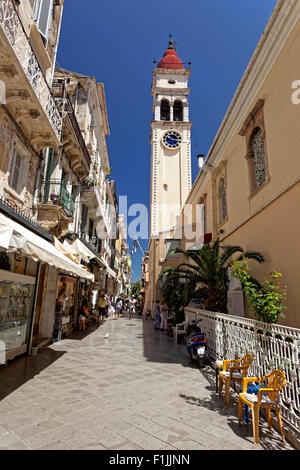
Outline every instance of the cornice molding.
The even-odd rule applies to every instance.
[[[264,101],[266,100],[260,99],[259,99],[254,107],[247,117],[239,133],[240,136],[245,136],[247,130],[251,121],[253,121],[256,115],[260,109],[264,106]]]
[[[171,95],[181,95],[188,96],[190,93],[191,88],[168,88],[154,87],[153,90],[153,94],[161,94],[166,95],[164,94]]]

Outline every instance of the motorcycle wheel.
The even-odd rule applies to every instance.
[[[197,360],[199,368],[203,368],[204,366],[204,357],[198,357],[198,360]]]

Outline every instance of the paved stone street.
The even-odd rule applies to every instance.
[[[237,421],[237,408],[231,399],[231,408],[225,410],[223,400],[219,399],[215,392],[214,374],[207,368],[201,371],[189,365],[185,346],[173,344],[173,340],[159,331],[154,331],[152,321],[122,318],[120,320],[108,319],[105,324],[97,329],[91,328],[85,335],[76,333],[62,341],[60,345],[53,345],[33,356],[20,358],[0,368],[0,449],[111,449],[124,450],[143,449],[158,450],[162,449],[200,450],[225,449],[230,450],[253,449],[292,449],[288,444],[283,444],[279,435],[275,430],[269,431],[263,423],[261,427],[261,443],[259,447],[253,445],[251,424],[239,427]],[[108,331],[108,339],[103,338]]]

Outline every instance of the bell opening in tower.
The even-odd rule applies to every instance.
[[[160,119],[164,121],[170,121],[170,105],[168,101],[163,99],[161,102],[160,113]]]
[[[181,101],[180,100],[176,100],[173,107],[173,117],[174,121],[183,121],[183,106]]]

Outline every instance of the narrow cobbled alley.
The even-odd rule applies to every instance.
[[[253,445],[251,424],[239,427],[237,421],[237,408],[235,399],[231,396],[231,407],[226,411],[223,400],[216,395],[214,374],[209,367],[201,370],[188,364],[188,358],[184,346],[174,344],[173,339],[153,329],[153,323],[149,320],[122,318],[118,320],[110,319],[98,329],[91,328],[85,335],[77,333],[41,351],[35,356],[19,358],[0,368],[0,449],[111,449],[124,450],[143,449],[158,450],[175,449],[190,450],[291,449],[288,443],[283,444],[280,435],[274,430],[270,431],[261,423],[261,441],[259,446]]]

